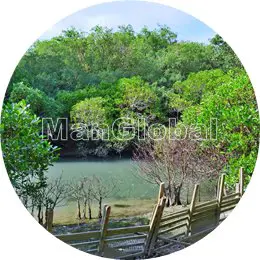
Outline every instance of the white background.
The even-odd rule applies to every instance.
[[[78,0],[68,1],[46,0],[42,1],[16,0],[0,1],[0,83],[1,101],[13,71],[18,62],[30,45],[46,30],[61,19],[85,7],[106,1]],[[231,46],[240,58],[246,69],[254,86],[259,103],[260,85],[259,64],[260,57],[259,44],[259,29],[260,19],[258,1],[254,0],[241,1],[223,0],[165,0],[157,2],[173,6],[194,16],[204,22],[221,35]],[[1,156],[0,161],[0,259],[35,259],[39,260],[48,259],[92,259],[96,258],[70,247],[56,239],[37,224],[22,205],[12,188],[7,176]],[[219,227],[204,239],[186,249],[168,256],[163,259],[198,259],[202,260],[215,259],[260,259],[260,245],[259,241],[260,227],[259,222],[260,213],[259,198],[260,192],[259,159],[254,175],[246,193],[239,204],[228,219]]]

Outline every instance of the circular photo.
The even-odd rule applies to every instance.
[[[6,169],[11,182],[21,201],[36,221],[60,240],[84,252],[102,257],[116,259],[146,259],[170,254],[194,244],[215,229],[230,214],[242,197],[253,173],[258,151],[259,129],[259,114],[253,87],[248,76],[239,59],[223,38],[197,19],[180,11],[163,5],[139,1],[124,1],[97,5],[77,12],[57,23],[32,44],[20,61],[13,74],[7,89],[1,115],[1,146]]]

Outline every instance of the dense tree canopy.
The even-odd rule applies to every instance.
[[[119,26],[116,31],[106,27],[96,26],[88,33],[78,31],[74,28],[64,31],[61,35],[48,40],[43,40],[35,42],[20,61],[13,75],[6,94],[6,100],[15,103],[25,100],[35,115],[42,117],[67,117],[70,123],[85,123],[91,128],[93,123],[113,125],[116,135],[120,134],[122,125],[118,118],[130,118],[124,126],[128,127],[128,134],[135,137],[122,140],[112,135],[109,141],[95,140],[74,143],[70,141],[62,145],[63,149],[75,146],[79,154],[85,156],[90,155],[103,156],[132,152],[133,146],[138,140],[135,134],[137,120],[145,118],[146,122],[140,125],[142,137],[150,124],[160,124],[167,126],[169,118],[175,117],[183,124],[191,127],[197,124],[207,124],[212,117],[218,119],[217,140],[212,141],[211,145],[217,146],[219,150],[228,160],[228,165],[230,172],[228,179],[230,186],[236,182],[235,172],[240,166],[244,166],[249,177],[253,170],[257,152],[259,120],[257,106],[252,86],[239,60],[226,42],[218,35],[212,38],[207,44],[179,41],[176,33],[166,26],[160,26],[152,31],[145,27],[139,32],[135,32],[131,26]],[[13,105],[16,110],[22,109],[20,105]],[[202,145],[209,145],[207,141]]]
[[[102,82],[107,83],[115,83],[118,79],[126,77],[139,76],[144,80],[153,83],[157,82],[161,86],[170,86],[176,81],[186,79],[190,72],[195,72],[217,68],[227,70],[234,66],[241,66],[238,60],[229,46],[225,43],[221,37],[217,35],[212,39],[210,44],[204,44],[193,42],[177,42],[177,35],[166,26],[159,26],[159,28],[152,31],[144,27],[139,33],[135,33],[130,25],[128,26],[121,26],[115,33],[111,29],[98,26],[92,29],[90,33],[79,32],[73,28],[64,32],[61,36],[54,37],[50,40],[37,41],[28,51],[20,62],[13,76],[10,84],[18,82],[23,82],[29,86],[43,91],[48,95],[52,97],[62,90],[70,91],[83,88],[88,85],[97,86]]]

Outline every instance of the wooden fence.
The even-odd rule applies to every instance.
[[[154,208],[152,216],[149,225],[136,226],[120,228],[108,228],[109,219],[111,210],[110,206],[105,205],[104,208],[103,216],[100,230],[62,235],[58,235],[57,238],[73,246],[86,252],[109,258],[120,259],[134,259],[139,257],[146,258],[152,257],[155,253],[162,256],[166,251],[166,249],[178,245],[185,247],[197,241],[210,232],[226,218],[226,213],[231,211],[239,201],[243,194],[244,180],[242,167],[239,172],[240,180],[236,186],[236,190],[233,194],[224,195],[225,175],[220,176],[217,195],[215,199],[207,202],[197,202],[198,199],[199,185],[195,185],[191,202],[187,208],[170,213],[164,212],[166,198],[165,195],[164,183],[161,184],[157,203]]]

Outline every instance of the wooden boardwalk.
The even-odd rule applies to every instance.
[[[188,207],[172,213],[164,212],[166,198],[163,182],[160,186],[158,201],[154,208],[152,216],[148,225],[109,229],[108,226],[111,208],[110,206],[105,205],[103,215],[101,230],[61,235],[56,236],[56,237],[72,246],[89,253],[109,258],[120,259],[141,259],[164,255],[191,245],[206,235],[219,225],[226,217],[231,210],[236,206],[243,194],[243,168],[239,170],[240,180],[237,184],[235,192],[224,196],[225,175],[220,176],[217,195],[215,199],[205,202],[197,202],[198,198],[199,184],[195,185],[191,202]]]

